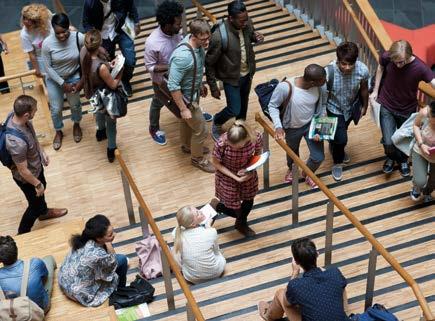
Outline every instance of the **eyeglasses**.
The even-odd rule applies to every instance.
[[[210,36],[209,36],[205,38],[196,37],[199,41],[204,42],[208,41],[210,38]]]

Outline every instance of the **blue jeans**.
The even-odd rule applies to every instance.
[[[117,131],[116,124],[116,120],[113,119],[106,113],[97,112],[95,115],[96,115],[96,121],[97,129],[100,130],[106,130],[106,135],[108,139],[108,148],[112,149],[116,148],[116,137]]]
[[[394,112],[390,111],[381,105],[380,112],[380,122],[382,134],[382,138],[381,143],[383,144],[384,148],[385,155],[389,158],[399,163],[407,162],[408,156],[395,147],[393,143],[391,138],[395,131],[408,119],[410,115],[405,116]]]
[[[110,39],[103,39],[102,45],[107,51],[112,60],[115,56],[115,51],[117,42],[122,53],[125,58],[125,63],[122,78],[123,81],[129,81],[133,77],[133,73],[136,62],[136,58],[134,42],[128,35],[121,31],[114,39],[112,42]]]
[[[224,83],[224,89],[227,103],[226,107],[214,116],[214,123],[217,125],[221,125],[230,119],[234,117],[238,119],[246,119],[250,91],[252,82],[250,74],[240,78],[238,86],[234,86],[228,83]]]
[[[299,128],[285,128],[285,139],[288,146],[299,156],[299,149],[302,138],[304,138],[307,144],[310,154],[306,164],[314,173],[319,167],[324,159],[324,146],[323,141],[316,142],[308,138],[310,123],[309,123]],[[290,170],[292,169],[293,160],[287,155],[287,165]]]
[[[126,285],[126,277],[128,269],[128,265],[127,258],[125,255],[121,254],[114,254],[116,255],[117,265],[116,271],[115,271],[119,277],[118,287],[125,287]]]
[[[82,118],[82,106],[80,100],[80,92],[72,93],[65,93],[62,87],[57,84],[56,82],[49,78],[46,78],[46,83],[49,99],[51,115],[53,124],[56,131],[60,130],[64,127],[62,115],[62,112],[64,104],[64,93],[71,108],[71,118],[74,123],[79,123]],[[65,80],[66,84],[71,84],[79,82],[80,78],[75,75]]]

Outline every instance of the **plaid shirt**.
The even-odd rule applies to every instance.
[[[369,75],[368,69],[365,64],[358,60],[356,63],[354,68],[350,74],[346,75],[340,71],[336,61],[330,63],[334,69],[334,76],[333,87],[331,90],[327,103],[327,109],[334,114],[343,115],[347,121],[351,116],[351,108],[352,104],[355,99],[360,87],[360,83],[364,80],[368,81]],[[325,68],[327,74],[329,69]],[[327,79],[329,79],[329,75],[327,75]]]

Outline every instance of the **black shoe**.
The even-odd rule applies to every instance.
[[[410,171],[409,164],[406,162],[404,162],[400,164],[400,166],[399,170],[402,177],[408,177],[410,175]]]
[[[130,83],[131,82],[123,81],[123,86],[126,93],[128,97],[131,97],[133,94],[132,87]]]
[[[106,139],[107,139],[106,130],[107,129],[97,129],[96,133],[96,137],[97,141],[102,141]]]
[[[115,158],[115,152],[116,148],[107,148],[107,157],[109,162],[112,163],[114,162]]]
[[[387,158],[383,166],[383,172],[387,174],[388,174],[392,172],[394,168],[394,160],[393,160],[389,158]]]

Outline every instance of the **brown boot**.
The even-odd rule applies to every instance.
[[[191,153],[191,149],[189,147],[182,145],[181,147],[181,151],[184,153],[189,154]],[[208,147],[204,146],[203,149],[203,154],[205,155],[210,153],[210,149]]]
[[[49,208],[47,214],[41,215],[40,215],[38,219],[41,221],[50,219],[62,217],[68,213],[68,210],[65,208],[57,209],[59,208]]]
[[[57,130],[55,136],[53,140],[53,149],[55,150],[59,150],[61,148],[62,144],[63,136],[63,132],[61,130]]]
[[[247,223],[248,222],[243,222],[238,219],[236,219],[235,228],[237,230],[243,235],[248,238],[253,237],[256,235],[256,232],[249,227]]]
[[[215,172],[215,168],[214,167],[208,159],[204,157],[200,157],[202,158],[192,158],[191,161],[192,165],[208,173],[213,173]]]
[[[75,142],[78,143],[82,140],[82,131],[79,123],[74,123],[73,128],[73,137]]]

